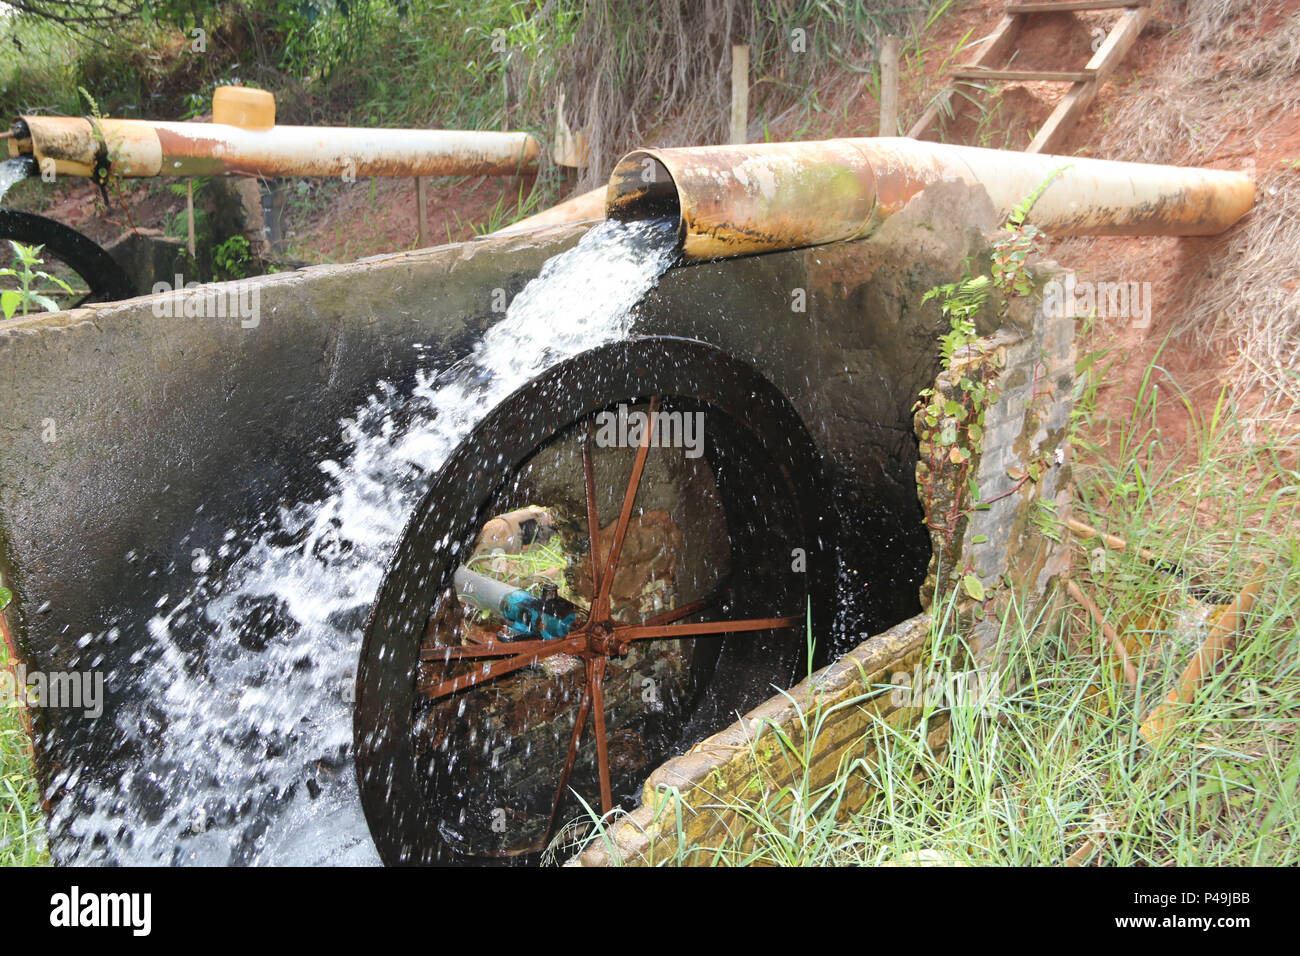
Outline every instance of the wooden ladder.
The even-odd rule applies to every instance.
[[[1070,88],[1034,137],[1026,152],[1049,153],[1060,149],[1066,136],[1094,99],[1100,86],[1120,63],[1139,35],[1148,15],[1147,0],[1065,0],[1061,2],[1015,2],[1008,4],[999,23],[978,48],[972,63],[949,71],[949,80],[1040,81],[1071,83]],[[1024,71],[1005,68],[1017,38],[1028,17],[1048,13],[1103,10],[1120,8],[1124,11],[1083,70],[1074,72]],[[923,140],[942,115],[955,115],[951,104],[957,89],[950,83],[934,100],[907,135]]]

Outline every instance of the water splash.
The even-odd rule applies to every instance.
[[[15,158],[0,162],[0,202],[14,184],[30,175],[32,171],[31,158]]]
[[[589,348],[627,337],[631,309],[676,259],[673,224],[662,222],[604,223],[592,229],[574,249],[550,259],[466,360],[441,375],[421,374],[409,395],[384,382],[343,426],[344,455],[321,463],[330,491],[316,500],[288,503],[259,519],[253,533],[229,531],[219,559],[225,570],[205,574],[186,595],[161,595],[133,658],[133,700],[115,720],[120,765],[105,773],[64,772],[53,783],[68,791],[51,818],[54,854],[61,863],[290,864],[377,863],[356,791],[351,757],[352,689],[365,615],[421,487],[420,475],[438,468],[474,425],[510,393],[551,366]]]

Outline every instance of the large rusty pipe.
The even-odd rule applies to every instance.
[[[1058,174],[1033,207],[1027,220],[1052,235],[1207,235],[1222,232],[1247,212],[1254,201],[1254,183],[1247,175],[1228,171],[1143,164],[964,147],[898,138],[863,138],[807,142],[635,150],[616,165],[608,187],[606,214],[618,220],[663,215],[677,217],[684,257],[697,260],[743,255],[864,237],[929,184],[956,180],[985,188],[1002,217],[1054,174]]]
[[[32,155],[43,170],[52,164],[57,175],[95,176],[97,166],[107,162],[110,173],[126,177],[145,177],[161,175],[348,176],[518,175],[535,167],[540,146],[528,133],[279,126],[253,130],[223,123],[162,122],[68,117],[22,116],[15,125],[15,134],[7,139],[9,156]]]

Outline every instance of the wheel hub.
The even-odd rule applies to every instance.
[[[575,634],[586,634],[586,644],[583,657],[601,657],[605,658],[622,657],[626,655],[630,646],[630,641],[621,640],[618,626],[610,620],[592,622],[576,630]]]

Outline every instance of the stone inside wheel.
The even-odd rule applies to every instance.
[[[473,431],[435,476],[400,545],[370,620],[358,675],[355,750],[363,804],[381,856],[390,863],[534,859],[566,822],[632,805],[647,773],[660,762],[792,682],[806,661],[806,629],[819,558],[816,453],[800,421],[782,396],[750,368],[701,343],[659,337],[601,348],[559,365],[505,401]]]

